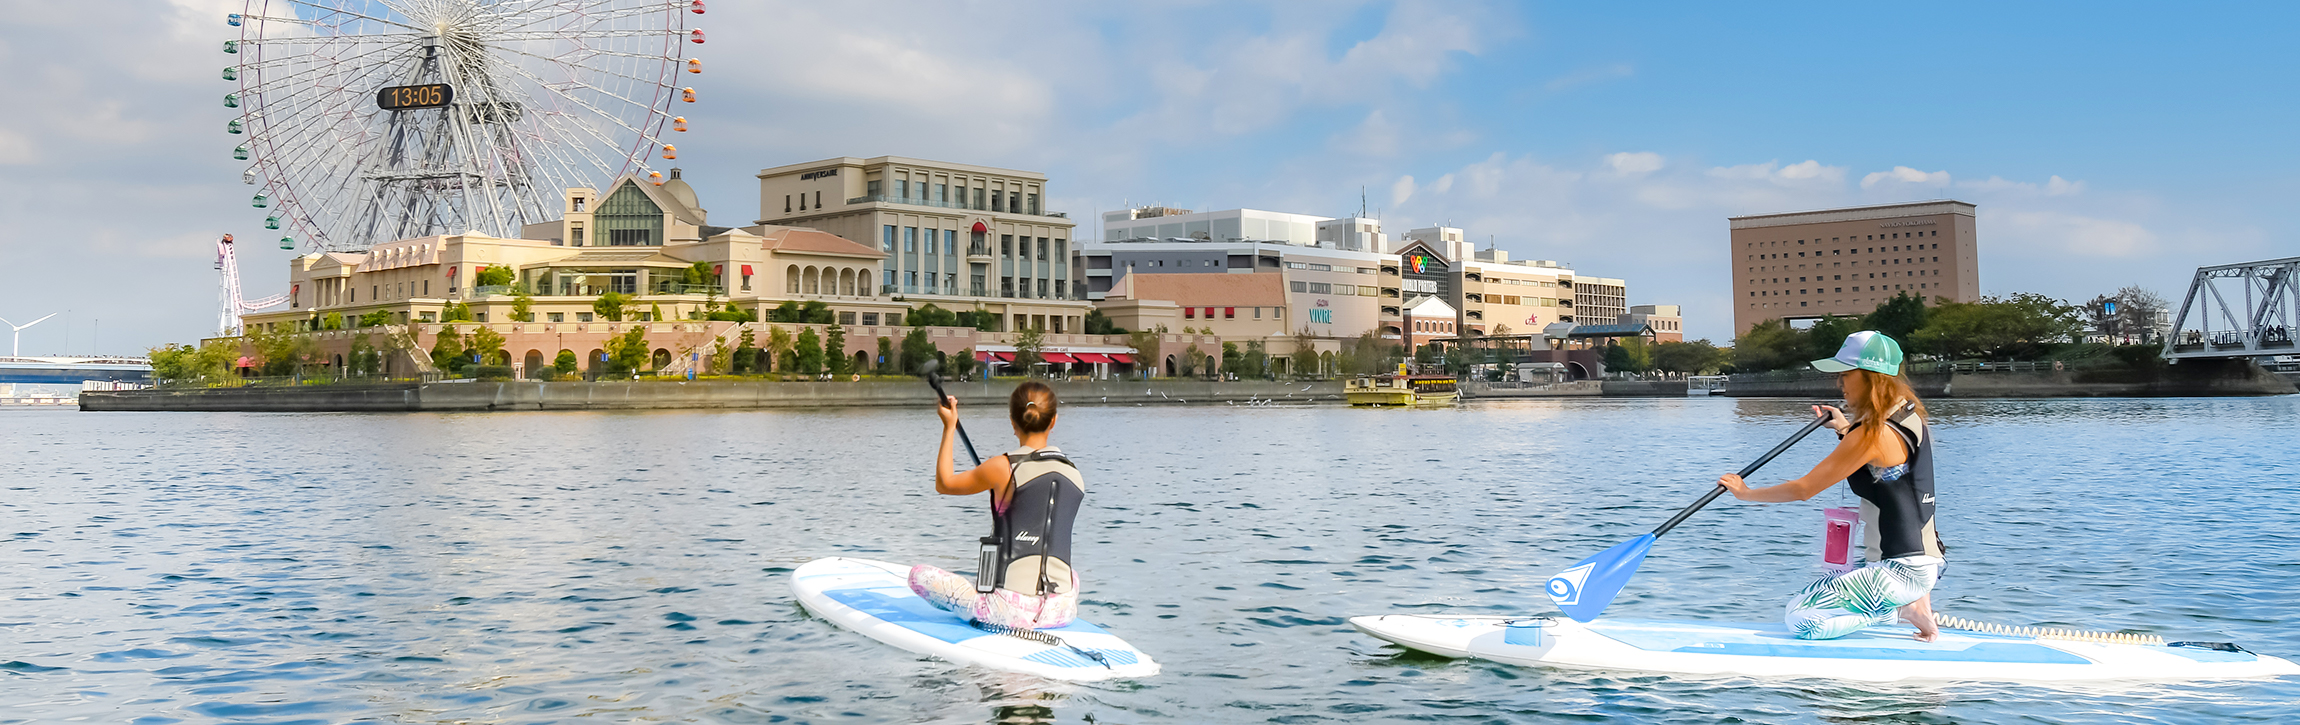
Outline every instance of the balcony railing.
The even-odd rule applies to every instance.
[[[1020,211],[1011,211],[1004,209],[996,209],[959,202],[949,202],[918,198],[911,198],[880,194],[857,197],[847,199],[847,204],[875,203],[887,203],[977,211],[989,211],[1031,216],[1043,216],[1057,218],[1068,218],[1066,212],[1025,213]]]
[[[513,285],[482,285],[473,287],[472,296],[476,298],[481,298],[496,295],[511,295],[513,289]]]
[[[703,295],[724,296],[724,291],[720,285],[700,284],[689,284],[678,282],[653,282],[649,287],[648,294],[659,295]]]

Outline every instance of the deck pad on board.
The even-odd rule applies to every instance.
[[[1159,666],[1146,655],[1104,629],[1083,620],[1039,631],[1060,640],[1062,644],[1049,644],[981,630],[955,614],[933,606],[908,588],[906,567],[885,562],[835,557],[811,561],[792,573],[792,590],[806,609],[837,624],[899,648],[961,664],[1027,673],[1061,680],[1093,680],[1146,677],[1156,674]]]

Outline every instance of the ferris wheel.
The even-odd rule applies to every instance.
[[[515,238],[525,225],[559,218],[563,189],[594,186],[631,173],[662,181],[648,160],[676,158],[676,147],[665,137],[688,128],[677,107],[697,100],[692,86],[680,86],[680,69],[701,73],[700,59],[682,57],[686,43],[704,43],[703,30],[687,26],[688,16],[705,13],[702,0],[246,0],[245,12],[226,16],[241,35],[222,46],[231,61],[221,75],[239,85],[223,104],[240,112],[224,129],[237,137],[232,157],[250,162],[241,179],[256,188],[251,206],[267,210],[266,228],[283,229],[280,247],[351,251],[394,239],[469,232]]]

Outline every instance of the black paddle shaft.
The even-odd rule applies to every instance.
[[[1739,471],[1737,475],[1744,478],[1752,474],[1800,441],[1827,421],[1826,417],[1817,416],[1814,420],[1762,456]],[[1657,538],[1669,531],[1728,490],[1720,485],[1655,529],[1651,534]]]
[[[938,372],[930,370],[925,377],[935,392],[938,406],[944,405],[949,396],[944,391],[941,384],[941,379]],[[964,429],[962,421],[956,425],[958,435],[977,466],[981,465],[982,460]]]

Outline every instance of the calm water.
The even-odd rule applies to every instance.
[[[0,722],[1099,722],[2278,722],[2300,710],[2300,679],[2195,685],[2133,684],[2053,688],[1971,684],[1867,685],[1570,673],[1410,655],[1350,631],[1346,616],[1396,611],[1545,612],[1541,583],[1561,567],[1650,527],[1802,422],[1789,402],[1697,399],[1655,401],[1521,401],[1436,411],[1107,407],[1067,409],[1056,437],[1084,466],[1091,490],[1077,557],[1088,582],[1085,612],[1163,661],[1164,675],[1134,684],[1057,685],[919,659],[804,615],[788,593],[787,573],[806,560],[835,553],[971,569],[972,540],[986,529],[984,500],[931,494],[931,410],[713,413],[389,415],[0,413]],[[2274,655],[2300,656],[2300,466],[2292,449],[2300,398],[2213,400],[1946,401],[1937,405],[1943,530],[1955,557],[1937,595],[1943,612],[2019,625],[2137,628],[2177,639],[2231,640]],[[1804,504],[1718,503],[1664,540],[1610,613],[1622,617],[1761,620],[1811,576],[1822,507],[1847,499],[1834,490]],[[1012,442],[990,410],[968,411],[986,451]],[[1760,476],[1776,482],[1826,451],[1814,439]]]

